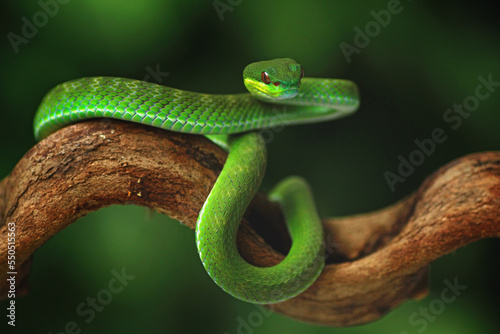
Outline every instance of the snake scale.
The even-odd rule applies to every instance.
[[[249,64],[243,71],[244,84],[250,93],[234,94],[203,94],[171,88],[143,81],[112,77],[96,77],[82,78],[60,84],[54,88],[43,98],[34,119],[34,133],[37,140],[41,140],[62,127],[78,121],[94,118],[112,118],[149,125],[172,131],[204,135],[229,150],[227,161],[199,214],[195,232],[199,256],[210,277],[225,291],[235,297],[248,302],[260,304],[278,303],[297,296],[311,285],[322,271],[324,264],[323,232],[310,189],[301,177],[289,177],[278,184],[269,194],[270,199],[279,202],[283,210],[292,241],[291,249],[283,261],[272,267],[257,267],[249,264],[239,255],[236,244],[236,234],[243,214],[260,186],[266,166],[266,150],[264,141],[256,130],[277,126],[325,121],[349,115],[358,109],[359,103],[358,87],[349,80],[305,78],[302,66],[290,58],[281,58]]]

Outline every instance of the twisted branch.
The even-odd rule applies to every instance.
[[[7,254],[7,223],[14,222],[16,226],[17,295],[28,291],[27,280],[32,254],[57,232],[91,211],[113,204],[134,204],[149,207],[176,219],[193,229],[198,213],[224,163],[226,153],[201,136],[184,135],[119,121],[89,121],[66,127],[35,146],[20,160],[10,175],[0,182],[0,254]],[[479,239],[500,236],[500,152],[486,152],[463,157],[440,169],[427,179],[416,193],[394,205],[375,212],[342,218],[323,220],[326,236],[327,264],[319,279],[306,292],[291,300],[270,306],[276,311],[294,318],[318,324],[337,326],[354,325],[376,320],[406,300],[423,298],[428,292],[427,273],[430,262],[464,245]],[[269,266],[280,261],[290,244],[280,209],[259,193],[248,210],[238,234],[238,246],[243,257],[254,265]],[[5,299],[8,287],[6,283],[7,257],[3,255],[0,260],[0,295]]]

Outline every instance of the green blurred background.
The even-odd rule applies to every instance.
[[[455,130],[442,118],[445,111],[474,93],[480,75],[500,82],[500,27],[495,1],[401,1],[402,10],[347,61],[340,47],[342,42],[354,45],[355,27],[362,29],[374,19],[371,13],[386,9],[389,1],[194,1],[133,1],[73,0],[59,5],[58,12],[43,22],[43,7],[38,1],[2,1],[0,10],[2,34],[0,61],[1,88],[0,93],[0,178],[6,176],[23,154],[35,144],[31,129],[33,115],[44,94],[56,84],[78,77],[104,75],[145,79],[173,87],[202,92],[227,93],[244,91],[240,72],[248,62],[279,57],[292,57],[304,65],[307,76],[349,78],[359,84],[363,104],[355,116],[330,123],[290,127],[275,135],[269,144],[269,165],[263,188],[267,190],[280,179],[291,174],[302,175],[310,181],[322,216],[345,215],[375,210],[399,200],[415,190],[430,173],[451,160],[470,153],[500,149],[500,86]],[[500,329],[498,305],[500,273],[498,264],[499,240],[485,240],[468,246],[433,263],[431,269],[431,295],[420,302],[408,302],[375,323],[351,328],[333,329],[309,325],[275,314],[258,316],[259,308],[233,299],[213,284],[201,265],[196,252],[193,231],[158,213],[151,218],[146,209],[137,207],[111,207],[89,215],[61,232],[36,252],[30,280],[33,291],[17,300],[17,326],[13,332],[2,315],[0,333],[60,333],[68,322],[75,321],[84,333],[420,333],[498,333]],[[429,138],[434,128],[442,128],[448,137],[404,183],[398,183],[392,192],[384,177],[386,171],[396,172],[399,155],[406,157],[416,148],[414,140]],[[119,270],[136,277],[87,323],[88,315],[81,317],[76,310],[77,306],[107,287],[113,269]],[[454,280],[468,287],[456,300],[434,317],[414,316],[440,296],[445,280]],[[26,20],[33,22],[34,16],[40,26],[34,35],[14,47],[8,37],[21,38]],[[154,70],[170,73],[153,77]],[[243,329],[242,322],[255,324]]]

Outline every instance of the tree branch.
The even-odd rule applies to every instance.
[[[193,229],[200,209],[225,161],[226,153],[203,137],[175,133],[130,123],[106,120],[93,120],[66,127],[34,146],[19,162],[10,175],[0,182],[0,254],[7,254],[8,232],[7,223],[16,223],[16,262],[18,295],[28,290],[27,281],[32,254],[57,232],[91,211],[113,204],[134,204],[149,207],[176,219]],[[409,298],[423,298],[428,292],[427,273],[430,262],[466,244],[482,238],[500,237],[500,152],[486,152],[463,157],[440,169],[427,179],[415,194],[394,205],[375,212],[342,218],[323,220],[326,233],[327,264],[319,279],[305,292],[292,300],[271,306],[276,311],[294,318],[318,324],[337,326],[354,325],[376,320]],[[260,192],[249,208],[238,235],[238,246],[243,257],[254,265],[269,266],[278,263],[291,244],[279,208]],[[7,256],[0,258],[0,295],[6,299]]]

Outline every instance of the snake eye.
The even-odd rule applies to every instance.
[[[302,67],[300,76],[301,80],[303,78],[305,73],[304,74],[304,70]]]
[[[262,82],[264,82],[266,84],[270,84],[271,81],[270,80],[269,76],[267,72],[263,71],[261,74],[261,78]]]

